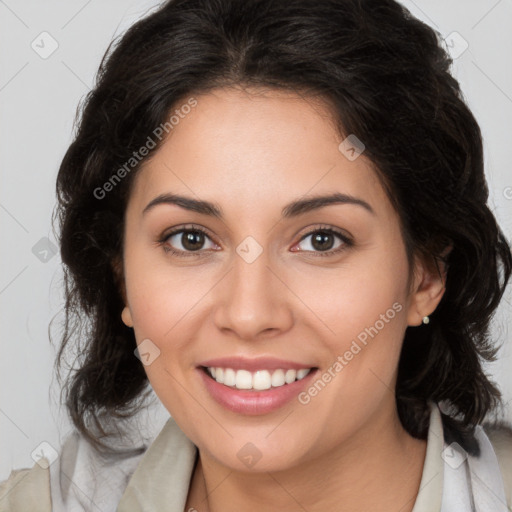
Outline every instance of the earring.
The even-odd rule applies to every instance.
[[[422,322],[424,324],[428,324],[430,320],[429,317],[430,316],[424,316]]]

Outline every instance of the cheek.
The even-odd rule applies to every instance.
[[[407,295],[407,273],[408,269],[405,256],[399,253],[389,254],[389,258],[383,257],[381,251],[368,251],[364,256],[352,258],[344,265],[323,275],[313,272],[301,274],[294,282],[294,291],[312,313],[310,316],[333,343],[332,348],[338,352],[359,336],[364,341],[364,333],[377,323],[378,332],[389,333],[392,338],[396,338],[395,334],[403,329]]]
[[[124,261],[127,296],[138,340],[145,336],[157,340],[163,340],[172,336],[173,331],[181,320],[188,316],[201,296],[203,286],[198,286],[201,282],[197,268],[188,268],[170,265],[166,260],[163,249],[150,246],[146,247],[135,240],[127,239]]]
[[[149,352],[151,359],[144,368],[152,387],[163,404],[172,414],[188,408],[190,399],[180,384],[188,378],[187,371],[193,367],[192,357],[188,346],[194,334],[190,328],[198,323],[194,321],[194,306],[201,297],[200,291],[190,286],[191,282],[188,274],[174,270],[149,266],[137,265],[137,253],[133,252],[126,260],[127,294],[134,325],[134,332],[140,353]]]

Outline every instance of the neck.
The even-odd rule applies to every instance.
[[[278,511],[294,508],[313,512],[329,510],[342,510],[346,512],[358,512],[368,510],[412,512],[419,489],[426,452],[426,442],[412,437],[402,428],[395,408],[392,413],[382,415],[342,443],[337,448],[299,465],[282,471],[253,473],[237,472],[223,466],[206,454],[200,453],[191,483],[186,509],[204,512],[224,512],[239,510],[250,512],[263,510]]]

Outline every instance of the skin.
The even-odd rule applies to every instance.
[[[428,262],[415,257],[413,269],[408,264],[398,217],[369,161],[363,155],[351,162],[337,149],[341,141],[326,107],[318,100],[306,99],[291,92],[257,89],[221,88],[196,97],[198,105],[182,119],[136,177],[126,210],[123,260],[125,307],[122,317],[126,325],[134,328],[137,344],[149,337],[161,353],[145,370],[156,393],[180,427],[199,449],[199,458],[192,477],[186,509],[201,511],[319,510],[345,510],[411,511],[418,491],[425,457],[426,442],[412,438],[402,427],[397,414],[394,393],[400,351],[406,326],[420,326],[423,316],[433,313],[444,292],[444,278]],[[306,406],[294,400],[278,410],[265,415],[249,416],[227,411],[209,396],[195,366],[206,359],[235,355],[248,357],[269,356],[300,362],[326,372],[359,334],[378,320],[396,302],[403,308]],[[355,204],[334,204],[288,219],[281,218],[281,209],[291,201],[313,195],[337,192],[350,194],[371,204],[374,214]],[[158,205],[143,214],[145,206],[161,193],[175,193],[216,203],[224,211],[222,220],[169,204]],[[188,251],[191,257],[178,257],[164,251],[164,245],[186,252],[181,234],[159,244],[161,234],[193,222],[209,232],[200,251]],[[338,228],[355,242],[339,253],[323,257],[309,235],[322,227]],[[264,249],[261,255],[249,265],[235,249],[249,235]],[[250,469],[236,455],[248,441],[257,447],[262,458]],[[345,243],[334,234],[332,251]]]

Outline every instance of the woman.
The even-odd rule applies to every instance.
[[[433,31],[392,0],[367,1],[172,0],[133,26],[101,64],[97,85],[87,98],[75,140],[63,159],[57,181],[62,259],[66,266],[67,323],[59,355],[61,362],[71,343],[78,345],[79,367],[68,379],[66,404],[78,432],[66,441],[57,460],[13,473],[3,485],[2,510],[223,511],[229,510],[460,511],[507,511],[512,495],[512,432],[483,422],[500,406],[500,392],[482,370],[482,360],[493,360],[497,349],[489,336],[489,324],[512,272],[511,250],[488,206],[480,130],[449,70],[450,60]],[[132,417],[152,389],[172,417],[149,445],[114,449],[116,420]]]

